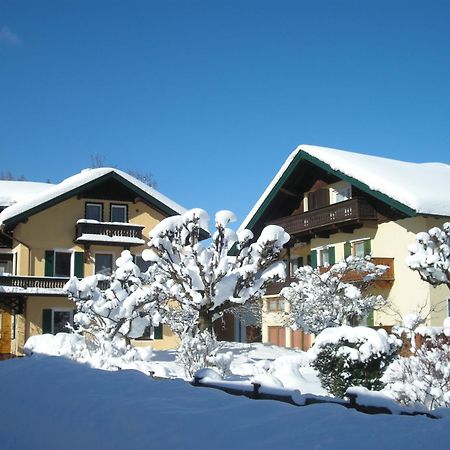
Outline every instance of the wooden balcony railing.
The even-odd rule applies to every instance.
[[[380,277],[373,282],[374,287],[381,287],[390,286],[395,281],[394,270],[394,258],[378,257],[372,257],[371,262],[377,265],[383,265],[388,266],[387,271]],[[273,283],[269,284],[266,290],[266,295],[278,295],[283,288],[288,286],[297,279],[293,278],[288,278],[283,282]],[[342,279],[343,282],[354,283],[362,282],[365,273],[349,272]],[[326,267],[318,268],[323,273],[330,269]]]
[[[5,287],[20,288],[26,291],[28,290],[34,293],[39,293],[39,291],[55,291],[53,295],[61,295],[63,289],[69,278],[61,277],[48,277],[22,276],[9,275],[5,276],[0,276],[0,288]],[[105,290],[108,285],[108,280],[99,280],[98,286],[101,290]],[[12,291],[8,291],[7,289],[6,293],[15,293]],[[18,294],[27,292],[17,291]],[[45,292],[45,294],[52,294],[52,292]]]
[[[115,223],[88,221],[79,221],[76,226],[75,241],[78,243],[90,244],[94,243],[98,243],[114,245],[140,245],[144,244],[142,231],[144,226],[135,224]]]
[[[354,226],[365,222],[377,220],[377,213],[374,207],[362,198],[354,198],[349,200],[331,205],[307,212],[281,218],[272,221],[269,223],[278,225],[282,227],[291,235],[304,235],[313,234],[317,231],[324,231]]]

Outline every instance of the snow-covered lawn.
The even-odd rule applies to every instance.
[[[450,440],[450,416],[439,420],[417,417],[382,415],[369,416],[335,405],[317,405],[298,407],[272,401],[257,401],[228,395],[220,391],[204,388],[196,388],[179,379],[155,380],[138,371],[124,370],[115,372],[99,370],[59,357],[41,356],[0,362],[0,420],[2,432],[0,447],[7,450],[42,449],[181,449],[185,450],[202,448],[227,449],[284,449],[288,448],[319,449],[411,449],[448,448]],[[238,358],[258,359],[265,351],[265,357],[290,358],[284,349],[255,345],[254,349]],[[165,351],[161,356],[159,364],[171,366],[170,355]],[[237,366],[243,370],[247,367],[243,362]]]
[[[434,446],[447,448],[450,441],[450,414],[445,411],[443,419],[434,420],[423,417],[415,417],[380,415],[370,416],[335,405],[316,405],[298,407],[274,401],[254,400],[229,395],[217,390],[193,387],[182,379],[184,373],[175,360],[175,351],[154,351],[152,359],[147,368],[169,379],[152,379],[144,373],[134,370],[108,371],[100,370],[59,357],[39,355],[0,363],[0,422],[4,431],[0,440],[0,448],[9,450],[36,449],[181,449],[214,448],[263,449],[299,447],[306,449],[371,449],[388,448],[429,449],[431,440]],[[233,352],[232,374],[226,379],[240,381],[255,380],[267,385],[299,390],[303,393],[325,394],[314,371],[307,365],[308,359],[305,353],[270,345],[226,343],[221,352]],[[45,336],[38,341],[50,352],[57,350],[50,344],[54,337]]]

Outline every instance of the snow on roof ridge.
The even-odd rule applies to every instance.
[[[450,182],[450,165],[440,162],[427,162],[421,163],[404,161],[378,156],[352,152],[345,150],[306,144],[301,144],[291,153],[238,229],[246,228],[268,196],[299,152],[303,152],[329,165],[332,169],[340,172],[367,185],[371,190],[379,192],[414,210],[418,213],[446,216],[450,216],[450,198],[446,195],[447,187]]]
[[[28,199],[24,200],[4,209],[0,214],[0,224],[7,220],[12,218],[44,203],[69,192],[87,183],[97,179],[109,173],[114,172],[123,178],[179,214],[185,212],[185,208],[170,199],[163,194],[132,176],[118,169],[110,167],[102,167],[98,168],[84,169],[78,173],[63,180],[58,184],[54,185],[50,185],[50,188],[33,196]]]

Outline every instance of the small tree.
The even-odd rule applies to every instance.
[[[441,407],[450,408],[450,347],[448,338],[444,336],[428,338],[415,352],[412,356],[398,358],[389,366],[382,379],[386,385],[386,390],[400,403],[407,405],[423,404],[429,409]]]
[[[406,261],[410,269],[417,271],[422,279],[434,286],[445,284],[450,288],[450,221],[443,225],[442,230],[437,227],[432,228],[427,232],[421,232],[416,235],[416,242],[412,244],[408,247],[409,255]]]
[[[378,310],[388,302],[380,295],[367,294],[367,290],[371,283],[379,277],[387,270],[386,266],[372,264],[368,259],[356,257],[348,257],[347,259],[330,267],[328,271],[322,273],[319,268],[314,269],[309,266],[299,268],[295,274],[296,282],[281,291],[281,296],[287,300],[290,306],[289,310],[286,314],[288,324],[294,329],[301,329],[306,332],[317,334],[326,328],[339,326],[345,324],[356,325],[373,310]],[[350,276],[357,274],[361,278],[359,282],[350,283],[346,281]]]
[[[167,218],[155,227],[150,234],[149,249],[143,253],[143,258],[152,262],[155,271],[160,279],[160,284],[166,296],[176,303],[179,310],[194,318],[194,324],[186,324],[188,328],[198,328],[199,331],[212,330],[213,322],[234,307],[261,298],[268,283],[285,278],[285,264],[277,259],[281,249],[290,237],[281,227],[271,225],[265,228],[256,242],[252,243],[253,235],[249,230],[234,231],[227,225],[236,219],[231,211],[220,211],[215,216],[215,230],[209,239],[201,240],[209,235],[209,219],[207,213],[200,209],[193,209],[181,215]],[[234,246],[236,251],[234,257],[229,254]]]
[[[71,278],[66,284],[64,288],[68,295],[76,304],[77,312],[74,317],[74,322],[78,333],[86,335],[91,342],[96,351],[107,356],[117,356],[126,351],[131,339],[141,337],[146,327],[158,325],[161,320],[160,310],[166,298],[157,284],[152,284],[148,274],[142,274],[138,266],[133,263],[132,255],[126,249],[116,261],[117,268],[110,278],[96,275],[79,280],[75,277]],[[106,289],[99,289],[99,281],[107,283]]]

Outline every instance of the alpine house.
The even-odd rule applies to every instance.
[[[0,181],[0,355],[22,354],[24,342],[31,335],[64,331],[67,323],[73,323],[74,303],[68,299],[62,289],[70,276],[82,277],[95,274],[109,275],[114,268],[115,261],[124,249],[129,249],[134,256],[136,264],[145,270],[147,265],[140,255],[146,247],[147,237],[151,229],[164,218],[182,213],[186,210],[159,192],[126,173],[114,168],[98,168],[85,170],[55,185],[50,184],[18,181]],[[173,347],[176,343],[175,337],[167,326],[148,330],[138,345],[152,341],[153,347]]]
[[[450,166],[442,163],[412,163],[311,145],[300,145],[289,156],[240,227],[249,228],[257,236],[266,224],[276,224],[285,228],[292,238],[283,256],[288,263],[288,280],[284,283],[274,284],[267,292],[263,311],[262,342],[306,348],[310,345],[310,336],[286,328],[278,312],[286,307],[279,295],[281,288],[289,284],[296,268],[306,264],[316,267],[326,267],[351,255],[362,256],[371,255],[373,262],[385,265],[389,268],[373,288],[390,300],[391,308],[373,312],[368,319],[368,325],[389,326],[399,322],[406,314],[420,310],[427,315],[428,325],[439,326],[448,314],[448,287],[434,288],[420,279],[419,275],[408,268],[405,262],[408,245],[414,242],[416,233],[441,225],[450,219]]]

